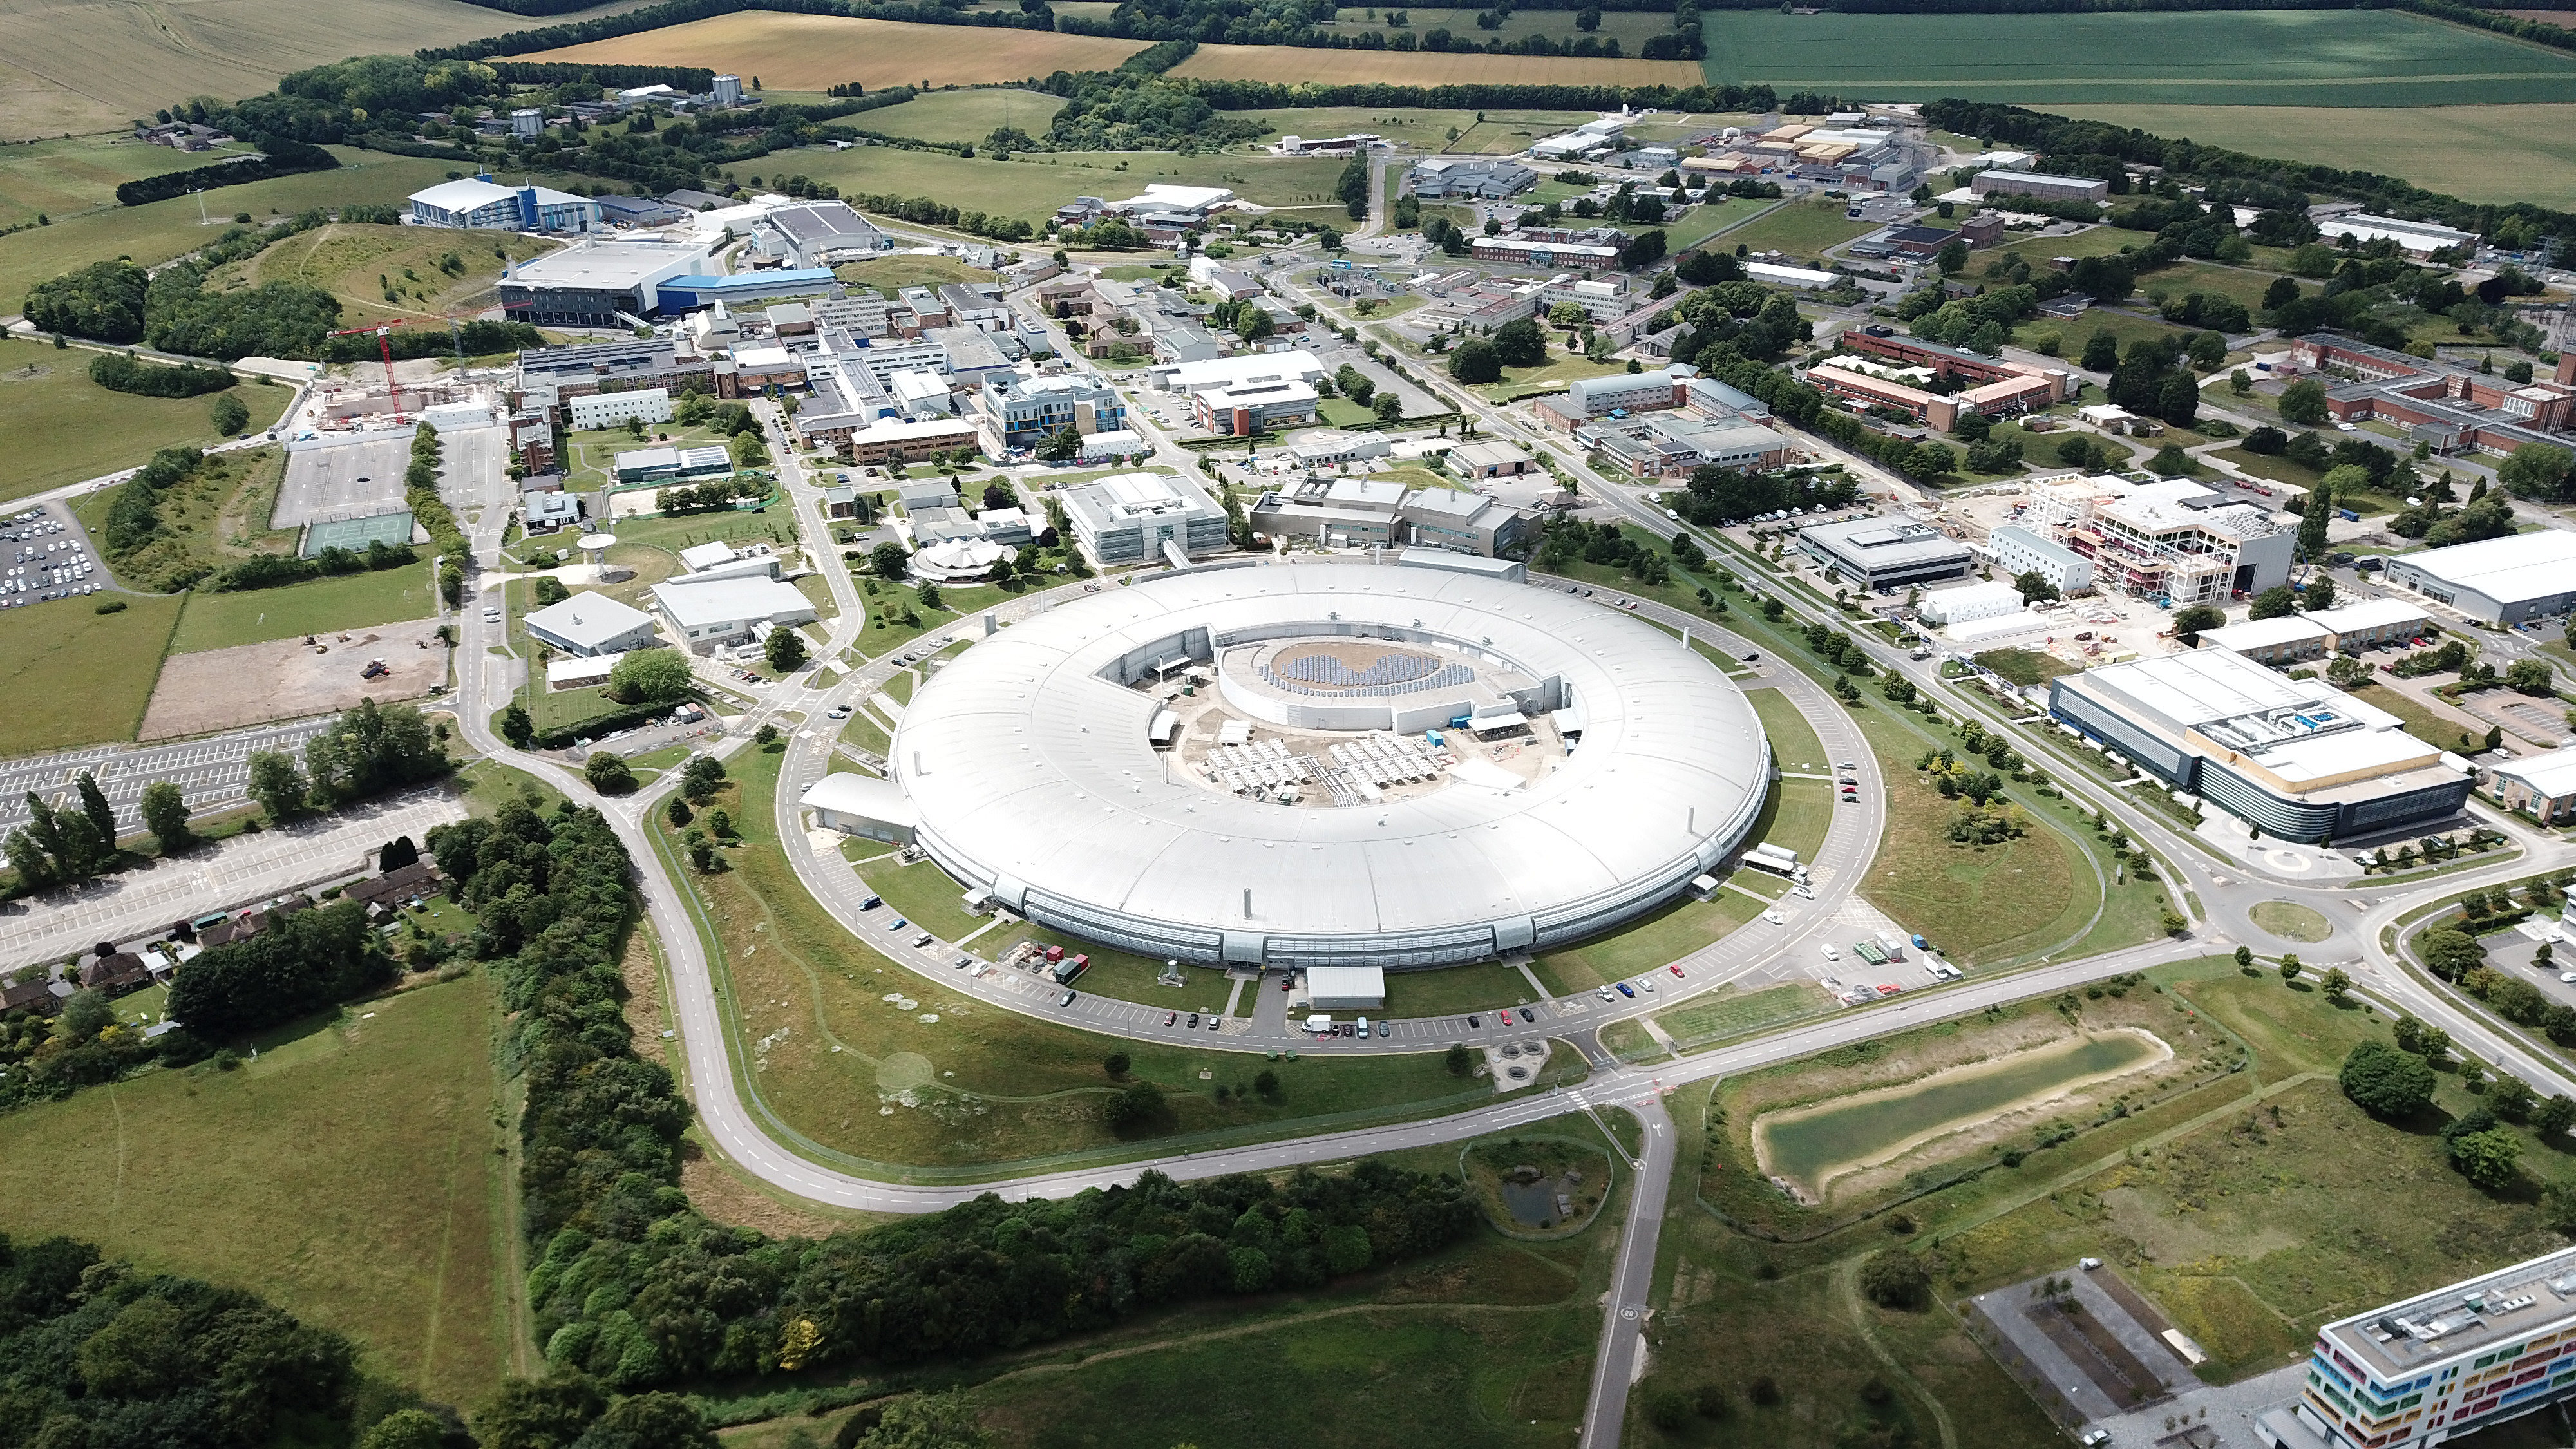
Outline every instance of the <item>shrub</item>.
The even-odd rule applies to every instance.
[[[2347,1056],[2339,1074],[2339,1083],[2347,1098],[2380,1120],[2397,1121],[2414,1115],[2431,1104],[2436,1084],[2432,1068],[2423,1058],[2409,1054],[2374,1038],[2358,1043]]]

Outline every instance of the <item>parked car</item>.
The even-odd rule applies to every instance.
[[[861,911],[870,911],[878,908],[883,903],[878,895],[869,895],[861,902],[860,907]]]
[[[1068,1007],[1076,1001],[1078,993],[1072,990],[1068,990],[1063,993],[1059,1005]]]
[[[1623,981],[1616,984],[1616,989],[1621,996],[1633,999],[1637,993],[1629,984]]]

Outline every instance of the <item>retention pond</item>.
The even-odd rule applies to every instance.
[[[1876,1165],[1933,1139],[2166,1060],[2172,1049],[2149,1033],[2131,1030],[2089,1035],[1943,1071],[1917,1081],[1764,1116],[1752,1129],[1758,1158],[1765,1172],[1788,1180],[1808,1201],[1816,1201],[1835,1176],[1853,1169]]]

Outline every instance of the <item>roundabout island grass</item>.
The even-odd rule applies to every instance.
[[[2254,924],[2269,934],[2290,941],[2309,943],[2325,940],[2332,934],[2332,925],[2323,914],[2309,907],[2288,901],[2265,901],[2251,907],[2249,915]]]

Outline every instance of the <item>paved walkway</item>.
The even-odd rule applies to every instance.
[[[78,890],[0,906],[0,969],[67,959],[101,940],[122,941],[169,924],[363,869],[369,851],[402,834],[419,843],[431,827],[465,818],[467,809],[442,786],[367,803],[284,829],[237,836],[183,856],[96,880]]]

